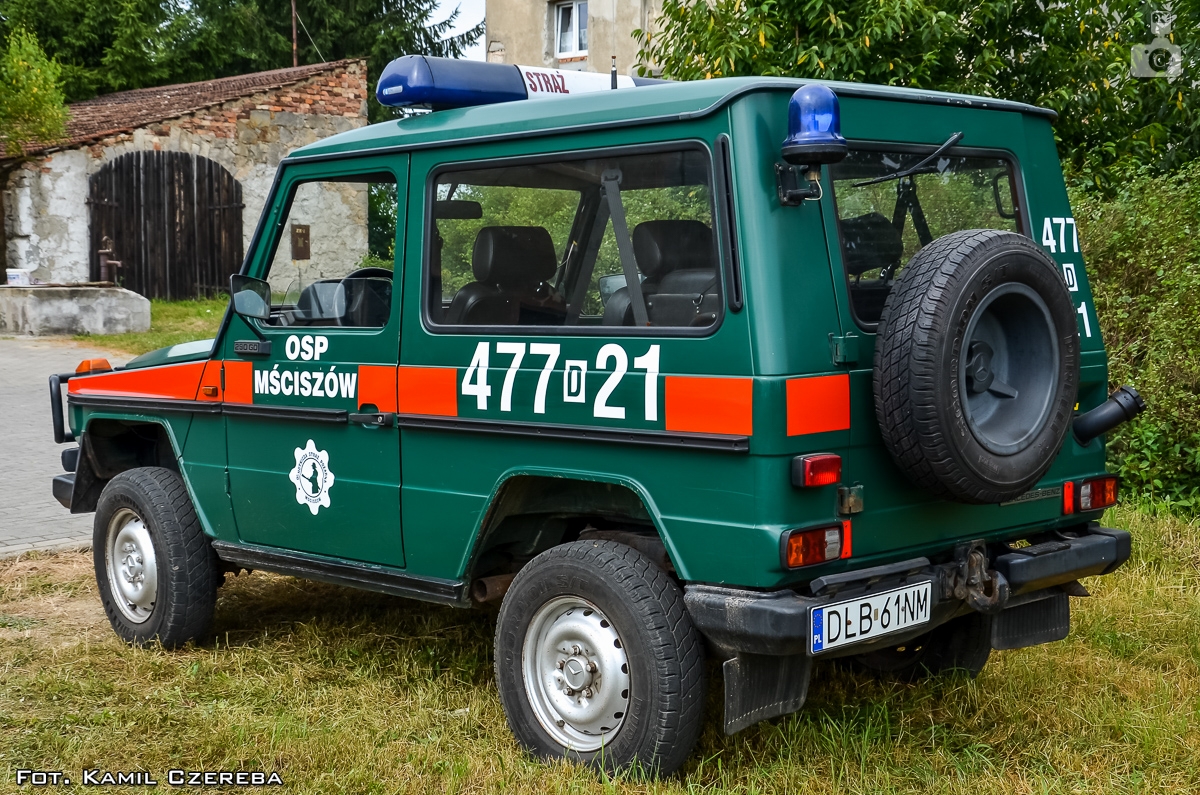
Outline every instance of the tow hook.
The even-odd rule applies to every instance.
[[[975,611],[986,614],[994,614],[1003,610],[1009,598],[1009,585],[1005,577],[999,572],[988,568],[988,559],[985,548],[981,545],[964,545],[956,551],[957,567],[951,576],[951,592],[954,598],[965,601]]]

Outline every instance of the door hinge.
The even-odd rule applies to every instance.
[[[231,482],[229,470],[226,466],[224,473],[224,482],[225,492],[227,497],[231,497]]]
[[[859,356],[859,337],[851,333],[844,335],[835,335],[830,332],[829,337],[832,361],[836,364],[850,364],[857,363]]]

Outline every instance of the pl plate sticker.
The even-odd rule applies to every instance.
[[[329,468],[329,456],[326,450],[317,451],[314,441],[309,439],[305,448],[296,448],[294,452],[296,464],[289,474],[290,479],[296,487],[296,501],[300,504],[306,505],[312,514],[316,515],[321,507],[330,507],[329,491],[335,481],[335,477]]]

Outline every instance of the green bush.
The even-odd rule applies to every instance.
[[[1105,337],[1112,385],[1133,384],[1147,401],[1148,410],[1134,422],[1124,425],[1109,437],[1110,466],[1124,478],[1127,490],[1193,511],[1200,509],[1200,163],[1194,163],[1169,176],[1137,175],[1121,185],[1112,199],[1077,190],[1072,196],[1097,311]]]

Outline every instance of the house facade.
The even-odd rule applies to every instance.
[[[148,297],[182,298],[227,289],[228,276],[240,267],[281,159],[296,147],[367,124],[367,74],[364,60],[348,60],[257,73],[203,82],[119,92],[71,105],[65,141],[28,148],[25,158],[0,161],[5,267],[23,271],[33,283],[78,284],[110,279]]]
[[[638,44],[632,35],[634,30],[651,30],[661,9],[661,0],[486,0],[486,58],[492,62],[607,73],[615,55],[619,74],[636,75]]]

